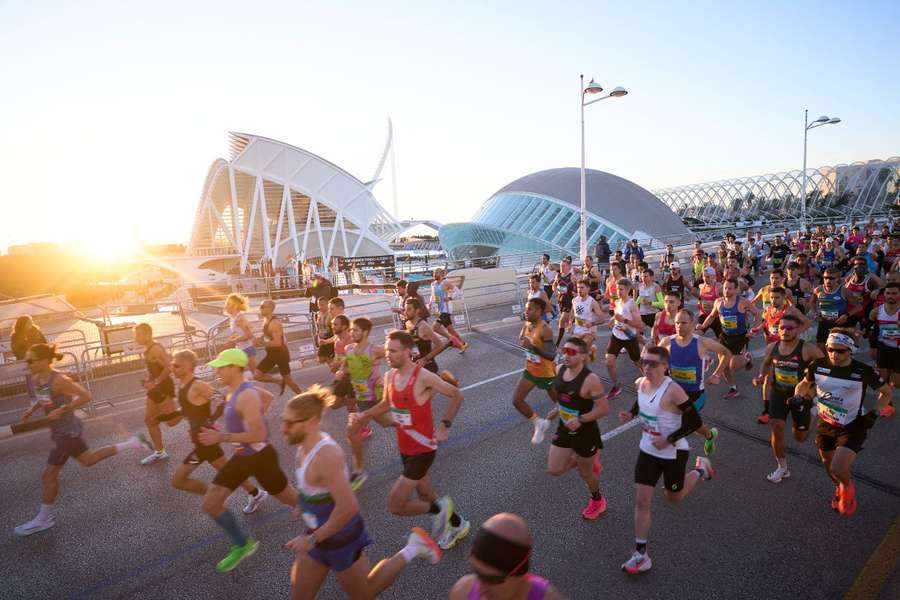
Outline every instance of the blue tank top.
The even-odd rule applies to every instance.
[[[60,407],[69,405],[72,400],[70,396],[52,391],[52,385],[57,375],[57,371],[52,371],[46,383],[40,384],[32,376],[26,379],[29,396],[43,408],[45,415]],[[80,436],[82,432],[82,422],[72,411],[66,411],[61,418],[50,423],[51,438],[55,439]]]
[[[843,286],[839,286],[837,290],[833,292],[826,292],[823,287],[817,297],[818,310],[823,319],[831,321],[835,320],[842,314],[847,312],[848,306],[842,292]]]
[[[738,310],[740,299],[736,298],[732,307],[726,307],[723,300],[719,307],[719,318],[722,331],[725,335],[731,336],[742,335],[746,333],[746,315]]]
[[[703,391],[704,387],[704,363],[699,351],[699,340],[697,335],[693,335],[691,342],[685,347],[679,346],[674,335],[670,338],[670,377],[675,381],[687,392]]]
[[[227,395],[224,411],[225,424],[227,433],[242,433],[247,431],[244,420],[236,409],[236,398],[244,391],[250,389],[254,389],[254,385],[250,382],[244,382],[232,393]],[[243,443],[239,444],[235,452],[241,455],[249,456],[261,450],[266,446],[266,442],[260,442],[251,444]]]
[[[821,266],[833,266],[836,257],[834,249],[824,250],[821,262]]]

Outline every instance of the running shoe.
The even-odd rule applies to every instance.
[[[766,477],[767,480],[773,483],[780,483],[784,479],[790,478],[791,472],[785,467],[779,465],[773,472],[769,473]]]
[[[611,400],[617,397],[621,392],[621,386],[618,385],[614,385],[607,395],[607,400]]]
[[[753,359],[752,354],[748,351],[749,352],[745,352],[744,356],[746,363],[744,368],[748,371],[752,370],[753,366]]]
[[[439,375],[441,379],[450,384],[456,387],[459,387],[459,381],[449,370],[443,370]]]
[[[459,354],[462,354],[466,352],[466,351],[469,347],[469,343],[464,341],[463,341],[461,346],[459,349]]]
[[[248,496],[248,500],[246,506],[241,510],[245,514],[253,514],[259,507],[259,506],[269,495],[267,491],[259,489],[257,494],[255,496],[251,495]]]
[[[757,418],[757,422],[760,424],[768,424],[770,420],[770,415],[767,413],[761,413]]]
[[[715,473],[710,460],[708,458],[697,456],[695,463],[695,469],[701,472],[701,475],[704,480],[709,480],[713,478]]]
[[[834,494],[831,501],[831,508],[835,511],[839,511],[840,496],[840,488],[836,487]]]
[[[459,526],[453,527],[450,525],[444,535],[438,540],[438,546],[443,550],[448,550],[454,547],[458,541],[466,537],[470,531],[470,524],[467,520],[462,520]]]
[[[590,499],[588,504],[581,513],[581,515],[584,519],[591,520],[597,519],[600,515],[606,511],[607,507],[606,497],[602,497],[598,500]]]
[[[364,440],[370,438],[373,432],[371,426],[367,425],[361,429],[360,428],[359,435],[360,439]]]
[[[424,529],[417,527],[413,527],[408,538],[407,545],[411,545],[417,548],[416,558],[427,558],[432,565],[437,564],[442,556],[442,550],[427,533]]]
[[[839,494],[838,509],[839,513],[845,516],[852,516],[856,511],[857,507],[857,503],[855,495],[855,485],[851,482],[848,486],[841,485],[839,488]]]
[[[652,562],[648,554],[642,554],[636,551],[635,550],[629,560],[622,564],[622,570],[629,574],[635,574],[651,570]]]
[[[367,480],[368,476],[365,470],[357,473],[352,473],[350,479],[351,487],[354,492],[359,490],[362,486]]]
[[[739,391],[735,386],[731,386],[728,391],[723,397],[725,399],[732,399],[737,397],[741,395]]]
[[[232,545],[227,555],[216,565],[216,570],[223,573],[233,570],[241,561],[255,553],[258,548],[259,542],[249,537],[243,546]]]
[[[25,537],[51,528],[55,526],[55,520],[52,515],[45,520],[37,517],[19,526],[15,527],[14,532],[17,536]]]
[[[704,440],[703,446],[705,455],[710,456],[714,454],[716,450],[717,439],[719,434],[717,428],[714,427],[709,430],[710,436],[709,438]]]
[[[440,510],[438,514],[434,515],[432,525],[431,537],[440,539],[451,527],[450,520],[454,510],[454,505],[452,499],[448,496],[444,496],[435,501]]]
[[[595,477],[599,477],[603,470],[603,465],[600,459],[600,455],[599,451],[595,454],[594,461],[592,466],[592,470]]]
[[[550,420],[539,418],[534,421],[534,431],[530,442],[535,445],[541,444],[545,438],[545,434],[550,425]]]
[[[881,418],[882,417],[889,418],[894,416],[895,412],[895,408],[891,403],[882,408],[879,414]]]
[[[152,464],[158,461],[167,460],[169,457],[168,453],[164,450],[160,451],[155,451],[151,454],[141,460],[141,465],[145,465],[144,466]]]

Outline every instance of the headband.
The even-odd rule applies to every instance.
[[[475,536],[471,552],[471,556],[488,565],[501,571],[510,576],[523,575],[529,571],[529,560],[531,552],[531,548],[506,539],[482,527]]]
[[[832,332],[828,334],[827,343],[830,344],[836,344],[845,346],[849,348],[852,354],[857,352],[858,348],[853,338],[845,334],[837,332]]]

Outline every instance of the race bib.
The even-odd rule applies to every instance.
[[[639,417],[643,431],[651,435],[656,436],[660,435],[659,426],[658,421],[656,417],[639,412]]]
[[[879,329],[882,339],[892,342],[896,345],[900,340],[900,326],[895,323],[887,324],[879,324]]]
[[[368,381],[363,380],[363,381],[352,381],[352,387],[355,393],[359,396],[368,394],[369,388]]]
[[[694,367],[684,367],[670,366],[670,374],[673,379],[680,383],[689,384],[693,384],[697,383],[697,369]]]
[[[559,416],[560,420],[564,423],[572,419],[577,419],[581,413],[577,410],[571,407],[559,404]]]
[[[832,309],[819,309],[822,316],[828,319],[837,319],[839,316],[839,311]]]
[[[39,404],[43,407],[48,410],[52,409],[53,407],[50,390],[47,388],[38,388],[36,391],[36,399]]]
[[[738,325],[736,318],[728,317],[729,318],[723,317],[721,319],[721,326],[726,329],[737,329]]]
[[[392,407],[390,408],[394,422],[399,425],[403,427],[412,427],[412,420],[411,415],[409,410]]]
[[[587,327],[588,323],[588,321],[582,318],[576,318],[575,320],[575,324],[580,327]]]
[[[780,386],[793,388],[798,382],[798,376],[796,371],[790,371],[776,367],[774,368],[775,382]]]
[[[820,397],[817,400],[819,417],[830,424],[843,426],[849,423],[851,419],[849,413],[843,406],[843,399],[832,394],[827,399]]]
[[[534,364],[540,364],[541,360],[540,356],[535,353],[531,351],[526,351],[525,356],[527,362]]]
[[[564,285],[559,285],[557,289],[559,294],[564,295],[568,292],[568,287]]]

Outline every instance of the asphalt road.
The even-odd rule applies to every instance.
[[[523,364],[521,353],[513,348],[519,326],[512,322],[468,335],[472,348],[463,356],[452,350],[438,357],[440,365],[456,373],[468,389],[449,442],[441,447],[432,471],[439,492],[452,494],[461,514],[475,526],[496,512],[515,511],[529,522],[537,539],[531,570],[548,578],[567,596],[586,599],[620,597],[697,599],[720,598],[837,598],[847,591],[900,513],[900,471],[895,460],[900,444],[899,419],[879,420],[856,464],[859,510],[852,518],[841,517],[829,508],[833,487],[816,458],[813,442],[789,443],[792,478],[775,486],[764,479],[774,466],[766,428],[754,421],[761,402],[746,373],[738,375],[743,397],[724,401],[725,385],[712,386],[703,417],[721,429],[720,446],[713,458],[717,478],[701,484],[683,504],[671,505],[656,493],[649,549],[654,569],[637,577],[627,577],[619,568],[633,550],[633,471],[640,431],[633,427],[606,440],[601,486],[610,508],[594,523],[579,517],[588,496],[574,471],[557,480],[545,472],[548,442],[536,447],[530,444],[531,427],[510,406],[510,396]],[[291,554],[281,546],[301,529],[288,510],[271,499],[250,517],[238,513],[245,497],[238,491],[230,502],[240,521],[261,543],[259,552],[227,575],[213,568],[228,548],[225,536],[199,509],[199,498],[170,488],[170,475],[191,446],[184,425],[163,432],[172,460],[142,468],[140,451],[114,457],[86,470],[73,461],[63,469],[55,528],[20,540],[12,528],[34,516],[40,497],[40,474],[49,444],[46,431],[0,440],[0,476],[6,489],[0,515],[0,598],[286,598]],[[428,526],[429,518],[395,517],[386,511],[386,496],[400,469],[393,432],[378,429],[368,443],[370,479],[359,493],[363,514],[375,542],[368,553],[373,563],[400,548],[411,525]],[[433,567],[419,560],[410,566],[383,598],[441,598],[467,569],[468,538]],[[93,448],[119,440],[142,427],[141,401],[102,410],[86,427],[86,438]],[[267,418],[285,471],[292,470],[293,454],[277,433],[278,416],[287,396],[276,401]],[[346,417],[343,410],[328,413],[325,429],[339,440]],[[301,385],[327,381],[326,369],[314,366],[297,374]],[[896,566],[880,598],[900,598]],[[631,386],[611,403],[612,414],[633,404]],[[322,599],[343,597],[332,575],[321,592]],[[621,357],[622,381],[632,381],[637,373]],[[529,400],[545,410],[550,402],[537,389]],[[612,416],[600,426],[605,433],[620,425]],[[212,479],[211,469],[205,465],[197,475]],[[699,438],[693,436],[693,452],[702,451]],[[598,361],[594,369],[603,377],[606,369]]]

